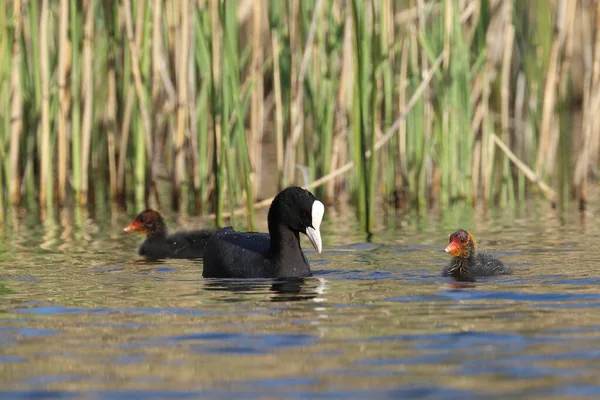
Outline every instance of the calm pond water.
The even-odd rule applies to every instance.
[[[141,238],[121,232],[136,212],[125,215],[64,214],[40,223],[33,214],[12,217],[0,231],[0,290],[2,309],[0,325],[0,393],[1,398],[231,398],[317,398],[338,399],[417,398],[454,399],[523,397],[527,398],[600,397],[600,267],[598,207],[580,215],[576,210],[555,211],[543,203],[531,203],[516,211],[498,210],[485,214],[464,206],[418,218],[414,213],[386,219],[368,243],[364,234],[359,233],[351,209],[340,213],[328,208],[323,226],[324,253],[307,252],[315,277],[298,282],[204,280],[201,276],[202,262],[173,260],[157,263],[140,262],[135,253]],[[443,251],[450,234],[458,227],[472,230],[480,248],[488,249],[514,268],[515,275],[483,279],[471,286],[459,287],[439,274],[448,257]],[[190,220],[171,221],[171,227],[198,227]],[[302,238],[303,247],[312,249],[307,239]]]

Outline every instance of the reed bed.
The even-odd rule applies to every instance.
[[[365,230],[372,231],[377,208],[390,212],[412,206],[424,211],[459,201],[488,205],[512,206],[537,193],[559,206],[574,197],[585,209],[589,183],[597,177],[600,142],[600,3],[581,0],[316,0],[312,1],[222,0],[71,0],[49,1],[8,0],[0,8],[0,221],[13,205],[51,210],[110,201],[136,211],[148,205],[214,217],[218,226],[230,222],[253,229],[255,208],[264,207],[278,190],[293,183],[312,188],[330,204],[347,198],[355,205]]]

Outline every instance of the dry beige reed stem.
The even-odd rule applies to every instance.
[[[348,159],[347,135],[348,119],[348,115],[352,107],[352,102],[355,78],[354,67],[353,42],[353,20],[351,12],[347,12],[345,17],[344,26],[343,47],[341,73],[336,99],[335,118],[335,134],[332,143],[332,149],[333,153],[328,170],[330,173],[334,171]],[[326,191],[327,197],[330,199],[334,198],[335,188],[342,184],[342,177],[328,181]],[[348,4],[348,9],[350,8],[350,4]]]
[[[125,188],[125,171],[127,155],[127,150],[130,133],[131,122],[133,115],[133,107],[135,99],[135,89],[133,85],[130,85],[126,95],[125,106],[120,130],[121,134],[121,139],[119,147],[119,158],[117,170],[117,191],[119,197],[123,197]],[[142,30],[140,25],[135,34],[135,45],[138,50],[140,48],[142,40]],[[144,2],[140,1],[138,4],[138,13],[143,13]]]
[[[107,97],[105,106],[104,119],[107,132],[107,139],[109,166],[109,180],[111,199],[117,199],[119,192],[119,187],[118,172],[116,154],[116,140],[117,118],[116,114],[117,106],[116,71],[115,54],[111,50],[108,60],[107,83]]]
[[[254,84],[252,89],[250,123],[250,139],[248,143],[250,162],[250,179],[252,184],[254,197],[251,201],[255,201],[260,185],[261,172],[263,127],[264,119],[264,102],[263,75],[261,71],[261,66],[263,62],[262,34],[262,1],[254,1],[252,11],[253,18],[252,37],[252,59],[251,72],[249,78]]]
[[[411,7],[398,12],[394,16],[394,23],[397,25],[402,25],[412,23],[419,17],[419,11],[418,7]],[[439,3],[428,2],[425,6],[425,10],[424,10],[426,14],[436,13],[440,13],[441,7]]]
[[[582,125],[583,133],[583,140],[581,140],[581,146],[578,150],[578,156],[574,176],[575,186],[580,206],[580,209],[585,209],[587,202],[588,178],[589,171],[591,164],[592,155],[597,155],[597,148],[594,144],[597,140],[599,134],[598,130],[600,126],[598,114],[598,110],[600,106],[600,31],[600,3],[597,3],[595,13],[595,32],[592,45],[593,47],[592,65],[586,68],[586,81],[587,83],[584,87],[583,121]]]
[[[354,77],[353,44],[353,26],[352,13],[347,12],[344,24],[343,49],[341,72],[339,87],[337,97],[337,102],[340,108],[351,109],[351,102],[354,85]]]
[[[474,35],[479,25],[479,20],[481,12],[481,0],[473,0],[468,3],[464,8],[461,14],[460,20],[463,25],[463,34],[467,42],[471,42]]]
[[[501,117],[502,135],[505,141],[509,139],[510,119],[510,76],[513,47],[515,31],[513,25],[509,24],[506,29],[504,44],[505,45],[501,70]]]
[[[489,130],[490,106],[489,102],[492,90],[492,85],[498,74],[497,69],[505,56],[506,48],[505,44],[507,27],[511,25],[512,3],[507,0],[492,0],[491,4],[492,12],[486,36],[486,58],[482,72],[476,77],[471,94],[471,100],[474,110],[471,126],[473,135],[475,135],[474,152],[472,167],[472,192],[476,194],[481,187],[484,205],[488,203],[491,190],[494,162],[484,162],[494,160],[495,147],[489,136]],[[461,17],[469,11],[470,7],[466,8]],[[480,8],[476,7],[473,13]]]
[[[209,0],[210,2],[211,25],[212,33],[212,66],[213,80],[214,84],[220,81],[221,65],[221,37],[222,33],[220,28],[219,17],[219,0]]]
[[[592,124],[592,130],[588,152],[589,156],[589,165],[596,167],[598,164],[598,159],[600,147],[600,115],[597,111],[600,107],[600,24],[600,2],[596,2],[595,25],[594,47],[592,71],[592,81],[593,83],[591,87],[594,99],[591,104],[591,110],[594,117]]]
[[[209,0],[209,8],[211,23],[212,42],[211,46],[212,62],[212,83],[213,87],[217,87],[220,81],[221,65],[221,42],[222,30],[219,21],[219,0]],[[214,135],[214,144],[213,142],[215,158],[212,162],[222,166],[222,150],[221,146],[222,142],[221,138],[222,134],[221,117],[218,113],[214,118],[213,123]],[[215,184],[215,188],[217,183],[215,178],[214,182]],[[224,187],[219,189],[224,192]]]
[[[134,85],[138,99],[137,102],[142,119],[142,125],[144,130],[146,151],[151,182],[152,186],[154,179],[152,164],[153,156],[153,146],[151,124],[150,119],[145,101],[144,91],[139,64],[140,60],[138,52],[138,47],[134,41],[133,24],[131,12],[131,0],[124,0],[124,8],[127,37],[131,58],[131,66],[134,79]],[[143,11],[138,16],[137,27],[143,23]]]
[[[292,133],[286,142],[285,151],[285,160],[284,158],[285,170],[289,181],[293,181],[295,168],[295,154],[294,150],[301,134],[304,123],[303,103],[304,95],[303,85],[308,68],[317,25],[324,0],[318,0],[314,9],[308,36],[305,44],[299,72],[295,84],[295,96],[291,108],[292,128]]]
[[[116,101],[117,96],[116,89],[116,72],[114,66],[114,62],[113,65],[108,67],[107,88],[107,98],[105,108],[104,120],[107,132],[107,141],[109,165],[109,182],[111,199],[116,199],[118,194],[118,182],[116,152]]]
[[[161,87],[160,82],[161,78],[160,71],[160,67],[162,55],[161,34],[162,0],[154,0],[152,7],[152,58],[151,71],[152,77],[151,100],[151,105],[152,113],[154,116],[161,106],[159,96]]]
[[[283,181],[284,144],[283,133],[284,125],[282,96],[281,83],[281,78],[279,60],[279,40],[277,31],[274,28],[271,32],[272,49],[273,55],[273,77],[274,85],[275,107],[275,121],[276,143],[276,157],[277,169],[279,176],[277,180],[278,190],[282,189]]]
[[[523,158],[525,155],[525,145],[526,145],[523,119],[525,98],[526,80],[524,72],[522,70],[518,75],[516,84],[514,106],[514,140],[513,149],[516,149],[516,153],[518,157]]]
[[[399,86],[398,95],[398,105],[400,110],[404,110],[406,108],[407,86],[404,82],[408,82],[408,64],[409,54],[408,41],[404,40],[402,47],[398,88]],[[405,118],[400,124],[399,129],[398,151],[399,155],[400,175],[403,180],[408,178],[407,148],[407,126]]]
[[[82,85],[84,104],[82,127],[82,136],[83,136],[81,153],[81,180],[81,192],[79,201],[83,205],[87,204],[88,198],[88,177],[91,141],[92,135],[93,111],[94,92],[93,87],[93,54],[92,54],[94,34],[94,5],[92,0],[87,0],[84,2],[85,18],[83,41],[83,68]]]
[[[425,144],[431,140],[435,115],[434,109],[429,92],[429,87],[425,85],[423,96],[423,133]],[[423,0],[417,0],[419,12],[418,25],[418,33],[421,37],[425,36],[427,28],[427,6]],[[432,182],[431,178],[433,173],[432,166],[433,166],[431,154],[425,152],[424,156],[425,174],[425,187],[427,192],[430,193],[432,189]],[[423,46],[419,46],[420,64],[420,68],[424,70],[429,69],[429,63],[427,51]]]
[[[541,128],[540,131],[540,139],[536,164],[536,172],[538,175],[548,173],[553,167],[549,164],[550,152],[554,151],[550,144],[557,141],[551,137],[553,131],[558,132],[557,130],[552,130],[551,124],[555,121],[555,109],[557,85],[560,69],[560,57],[565,38],[566,0],[558,0],[557,7],[557,11],[554,28],[554,36],[552,42],[544,92]]]
[[[119,196],[123,196],[125,188],[125,171],[127,155],[127,150],[130,133],[131,122],[135,97],[135,88],[131,85],[128,90],[126,98],[121,128],[121,133],[120,135],[121,139],[119,149],[119,158],[117,172],[117,188]]]
[[[475,204],[478,193],[478,189],[480,186],[480,171],[481,159],[483,150],[482,141],[477,139],[474,144],[473,154],[472,161],[471,169],[472,173],[471,180],[471,189],[473,194],[472,199],[472,204]]]
[[[581,40],[581,37],[575,35],[576,31],[576,26],[579,30],[579,24],[576,25],[577,18],[577,10],[579,1],[567,1],[566,32],[564,49],[564,53],[559,86],[559,91],[561,99],[566,99],[572,91],[570,87],[570,78],[573,73],[574,57],[576,56],[575,51],[575,42]]]
[[[196,45],[196,40],[195,35],[190,34],[189,64],[186,89],[188,92],[189,131],[189,144],[186,148],[188,156],[190,160],[190,177],[194,193],[195,207],[195,211],[199,212],[202,207],[200,196],[200,179],[198,145],[198,113],[196,101],[197,97],[197,79],[193,65],[195,59]],[[196,21],[194,17],[190,21],[190,33],[194,32]]]
[[[450,61],[450,53],[451,51],[450,46],[450,42],[452,37],[453,31],[453,0],[444,0],[444,6],[445,10],[444,14],[445,18],[444,23],[444,32],[445,30],[444,39],[443,55],[444,59],[443,61],[443,65],[444,71],[448,69]]]
[[[47,193],[47,181],[51,166],[50,151],[50,118],[49,65],[48,42],[48,25],[49,9],[48,0],[43,0],[41,9],[39,38],[40,50],[40,70],[42,99],[41,110],[41,142],[40,165],[39,196],[39,204],[42,205],[46,203]]]

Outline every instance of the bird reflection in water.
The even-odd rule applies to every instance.
[[[245,279],[241,280],[233,279],[215,279],[205,280],[204,289],[212,291],[223,291],[241,295],[221,299],[227,302],[235,302],[247,299],[244,295],[250,295],[271,294],[270,301],[274,302],[303,301],[324,302],[326,299],[322,297],[325,293],[327,288],[326,279],[318,277],[316,278],[283,278],[271,280],[272,279]]]

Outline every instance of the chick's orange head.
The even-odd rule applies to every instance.
[[[451,235],[449,239],[449,244],[446,248],[445,251],[451,254],[456,257],[465,256],[469,254],[474,246],[474,242],[473,238],[470,233],[464,230],[458,230]]]
[[[145,234],[152,230],[151,228],[158,222],[163,220],[158,212],[154,210],[148,209],[139,214],[128,226],[124,228],[124,232],[137,232],[141,234]]]

